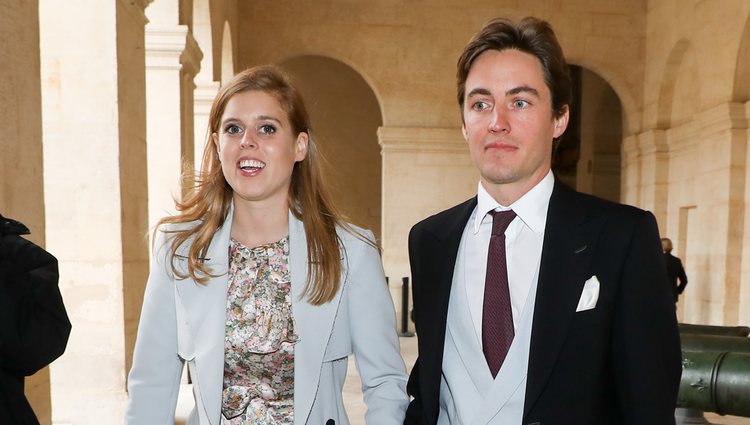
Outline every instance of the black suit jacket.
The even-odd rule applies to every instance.
[[[670,253],[664,253],[668,279],[673,291],[674,301],[677,303],[679,294],[682,294],[688,282],[686,274],[680,259],[674,256]]]
[[[6,219],[0,215],[0,424],[27,425],[39,425],[38,421],[24,394],[24,379],[47,365],[62,354],[66,346],[71,327],[58,287],[58,274],[57,259],[43,249],[20,236],[29,232],[23,225],[13,220]]]
[[[681,372],[681,355],[672,294],[668,284],[656,222],[652,214],[636,208],[617,204],[575,192],[556,181],[550,200],[542,252],[532,331],[523,424],[558,425],[675,424],[674,411]],[[476,203],[475,198],[424,220],[413,227],[408,238],[413,285],[413,296],[419,355],[409,380],[408,390],[413,399],[407,410],[405,425],[435,424],[439,413],[439,394],[449,295],[461,236]],[[585,281],[595,274],[600,282],[600,294],[596,308],[583,312],[575,312]]]

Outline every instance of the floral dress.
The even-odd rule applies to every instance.
[[[289,246],[287,237],[280,241],[252,248],[247,247],[236,241],[231,241],[229,256],[229,285],[228,292],[221,425],[270,425],[293,424],[294,346],[299,340],[295,330],[290,294],[291,283],[288,267]]]

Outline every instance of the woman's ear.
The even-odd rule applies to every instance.
[[[218,154],[219,152],[220,154],[220,148],[219,139],[217,133],[212,133],[211,136],[211,138],[216,148]]]
[[[305,159],[308,151],[309,135],[307,132],[300,132],[297,137],[295,144],[295,161],[299,162]]]

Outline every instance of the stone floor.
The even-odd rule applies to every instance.
[[[365,425],[363,417],[364,417],[365,406],[361,396],[360,381],[356,369],[353,358],[350,357],[347,379],[344,386],[344,400],[351,423],[351,425]],[[192,392],[189,385],[184,385],[180,393],[178,404],[176,425],[184,425],[188,415],[193,406]],[[417,355],[416,337],[400,338],[402,355],[409,371],[415,360]],[[716,425],[750,425],[750,418],[745,418],[729,416],[721,416],[709,413],[705,413],[705,417],[710,423]]]

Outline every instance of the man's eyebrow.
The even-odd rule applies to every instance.
[[[507,91],[505,92],[506,96],[510,96],[515,95],[521,93],[528,93],[536,97],[539,97],[539,93],[538,90],[526,85],[522,85],[524,86],[519,86],[514,88]]]
[[[475,88],[468,93],[467,92],[466,98],[471,97],[477,95],[489,95],[491,94],[489,90],[484,88],[478,87],[480,88]]]
[[[515,95],[521,93],[527,93],[539,98],[539,93],[537,89],[526,85],[515,87],[505,92],[505,96],[510,96]],[[491,95],[491,92],[485,88],[479,87],[471,90],[466,96],[467,98],[478,95]]]

